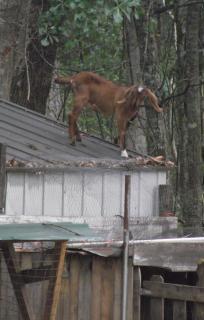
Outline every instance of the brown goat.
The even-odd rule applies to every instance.
[[[98,111],[107,116],[115,115],[117,123],[119,135],[119,143],[122,157],[128,157],[125,147],[125,136],[129,121],[134,119],[138,114],[138,109],[144,102],[144,98],[147,97],[147,98],[154,109],[158,112],[162,112],[162,108],[160,108],[157,98],[151,90],[145,87],[133,85],[129,87],[117,85],[92,72],[81,72],[70,77],[56,77],[55,82],[59,84],[67,84],[71,86],[74,94],[74,103],[72,112],[70,112],[68,116],[69,132],[69,136],[71,140],[71,144],[75,146],[76,140],[81,142],[81,139],[77,124],[77,120],[83,108],[90,104],[93,110]]]

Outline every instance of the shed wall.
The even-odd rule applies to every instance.
[[[120,320],[122,295],[122,261],[121,257],[100,257],[92,255],[74,255],[69,253],[67,256],[63,275],[56,320],[64,320],[68,319],[77,320]],[[0,273],[1,279],[0,294],[1,298],[0,303],[0,320],[23,320],[16,299],[15,295],[6,265],[0,253]],[[26,292],[37,320],[42,319],[45,307],[46,299],[48,292],[48,280],[42,276],[42,281],[34,282],[26,285]],[[17,256],[22,270],[26,270],[50,264],[50,260],[49,255],[38,253],[24,253]],[[129,273],[128,279],[130,287],[128,294],[128,320],[133,320],[133,269],[132,260],[130,257],[128,269]]]
[[[116,215],[123,215],[124,201],[124,188],[125,172],[99,172],[81,171],[79,172],[51,172],[45,173],[11,172],[7,172],[6,215],[13,216],[26,216],[67,217],[74,220],[84,220],[88,222],[93,219],[96,224],[102,219],[110,220]],[[143,171],[131,172],[131,182],[130,211],[131,217],[147,217],[158,216],[158,192],[160,184],[166,184],[166,172],[155,170],[149,171]]]

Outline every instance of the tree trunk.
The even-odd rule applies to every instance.
[[[142,82],[141,66],[140,43],[138,37],[138,33],[142,30],[138,30],[136,26],[136,18],[132,15],[130,21],[124,18],[124,39],[123,37],[124,44],[125,54],[127,62],[127,78],[129,84],[138,84]],[[140,118],[136,118],[129,128],[127,133],[126,138],[127,147],[136,151],[143,153],[147,153],[147,145],[146,138],[144,130],[145,126],[145,110],[143,107],[140,111]]]
[[[145,16],[143,29],[146,30],[145,34],[142,40],[144,43],[143,47],[144,56],[142,70],[143,68],[143,77],[145,85],[146,85],[158,95],[160,94],[157,90],[160,86],[159,63],[162,61],[159,61],[159,55],[157,38],[159,33],[158,26],[158,22],[155,17],[151,18],[151,14],[154,9],[154,4],[157,8],[161,0],[154,1],[146,0],[144,3]],[[159,122],[160,116],[151,107],[147,106],[146,111],[146,115],[147,119],[146,128],[147,146],[148,154],[156,156],[164,153],[164,144],[162,140],[161,132],[160,128],[162,123]],[[154,30],[150,30],[153,22],[154,20]],[[162,46],[162,42],[160,42],[161,48]]]
[[[201,88],[201,101],[200,99],[201,107],[201,117],[202,121],[201,125],[202,129],[202,159],[204,162],[204,22],[203,24],[204,18],[204,8],[201,12],[200,25],[200,32],[199,36],[200,40],[200,70]]]
[[[24,55],[26,39],[26,34],[25,30],[27,30],[28,17],[30,8],[30,0],[25,1],[23,0],[2,0],[0,3],[0,37],[1,41],[0,46],[0,97],[8,100],[10,96],[10,91],[13,74],[15,71],[17,65],[20,70],[23,62],[24,65],[25,59],[25,55]]]
[[[125,20],[125,35],[124,39],[126,55],[128,66],[129,79],[131,83],[144,84],[154,91],[159,86],[158,71],[158,56],[157,43],[155,38],[155,34],[150,28],[150,15],[152,12],[152,1],[146,0],[142,2],[143,16],[142,14],[137,20],[132,14],[131,21]],[[132,148],[144,154],[148,153],[152,155],[156,155],[161,154],[163,147],[163,142],[161,138],[160,124],[158,114],[147,105],[147,108],[140,108],[138,117],[128,131],[127,142],[128,147]]]
[[[29,29],[28,42],[25,53],[25,63],[23,67],[17,69],[12,81],[11,91],[10,96],[12,101],[16,103],[24,106],[32,110],[45,114],[46,112],[46,103],[49,93],[51,83],[53,67],[55,61],[57,48],[55,44],[44,47],[41,45],[40,38],[38,32],[38,18],[41,11],[46,11],[49,6],[49,0],[39,1],[41,2],[33,0],[31,4],[31,9],[29,19]]]
[[[199,23],[200,19],[201,5],[196,3],[187,7],[186,20],[186,27],[182,29],[181,21],[185,20],[184,11],[183,9],[179,11],[179,16],[177,20],[178,48],[178,85],[179,91],[184,93],[182,100],[178,107],[178,121],[179,133],[178,174],[180,203],[180,208],[183,220],[186,227],[190,226],[194,230],[197,232],[202,225],[202,188],[201,179],[202,175],[201,168],[201,121],[200,98],[200,89],[199,85],[200,81],[199,66]],[[182,49],[181,44],[186,45]],[[184,48],[185,50],[185,57],[184,54]]]

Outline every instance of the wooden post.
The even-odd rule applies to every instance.
[[[26,292],[25,284],[22,277],[20,272],[20,268],[17,262],[14,249],[13,247],[13,243],[9,241],[3,243],[1,247],[2,249],[3,254],[7,267],[13,287],[16,298],[22,317],[23,320],[36,320],[33,310],[31,307],[30,301]]]
[[[53,271],[52,277],[50,279],[48,289],[46,305],[45,311],[44,315],[43,320],[54,320],[56,319],[57,309],[60,293],[61,285],[61,280],[64,268],[64,264],[67,245],[67,241],[56,241],[54,250],[53,259],[53,263],[52,267]]]
[[[6,163],[6,146],[0,143],[0,214],[1,214],[5,212],[5,200],[6,182],[6,169],[5,171]]]
[[[197,268],[197,272],[198,278],[197,286],[202,287],[204,287],[204,259],[202,259],[199,263]],[[204,318],[204,303],[198,303],[196,304],[195,305],[195,311],[193,317],[193,319],[198,320],[203,320]]]
[[[164,299],[162,298],[151,298],[150,311],[151,316],[151,320],[156,320],[154,319],[160,320],[164,320]],[[151,281],[154,282],[158,283],[163,283],[164,281],[163,277],[159,275],[154,275],[151,277]]]
[[[140,267],[135,267],[134,270],[133,288],[133,320],[140,320],[141,310],[141,297],[140,293],[141,287],[141,272]]]
[[[130,196],[131,176],[126,174],[125,179],[125,189],[124,210],[124,220],[123,241],[123,277],[122,306],[122,320],[126,320],[127,318],[127,306],[128,286],[128,267],[129,247],[129,226],[130,206]]]

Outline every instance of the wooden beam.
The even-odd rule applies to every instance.
[[[203,258],[204,246],[203,238],[195,239],[178,239],[180,238],[174,240],[170,239],[159,239],[150,241],[144,241],[139,242],[134,245],[134,256],[133,260],[135,266],[145,266],[158,267],[168,269],[172,271],[179,272],[183,272],[196,271],[198,261]]]
[[[6,147],[5,145],[0,143],[0,214],[4,213],[5,209],[5,200],[6,182],[6,169],[5,171],[6,163]]]
[[[180,300],[195,302],[200,303],[204,303],[204,287],[198,287],[183,285],[174,284],[166,283],[160,283],[152,281],[144,281],[143,284],[143,288],[145,289],[141,289],[141,294],[146,296],[155,297],[160,297],[165,299]]]
[[[13,247],[13,243],[9,241],[3,243],[1,247],[2,249],[3,254],[7,267],[13,287],[16,298],[22,317],[23,320],[34,320],[36,319],[32,308],[30,302],[31,302],[27,294],[24,281],[20,272],[20,267],[17,262],[16,255]]]
[[[43,319],[46,320],[54,320],[56,319],[57,309],[60,293],[61,287],[61,281],[64,268],[64,264],[67,245],[67,241],[56,241],[53,256],[52,272],[51,275],[49,282],[47,297],[46,305]]]

